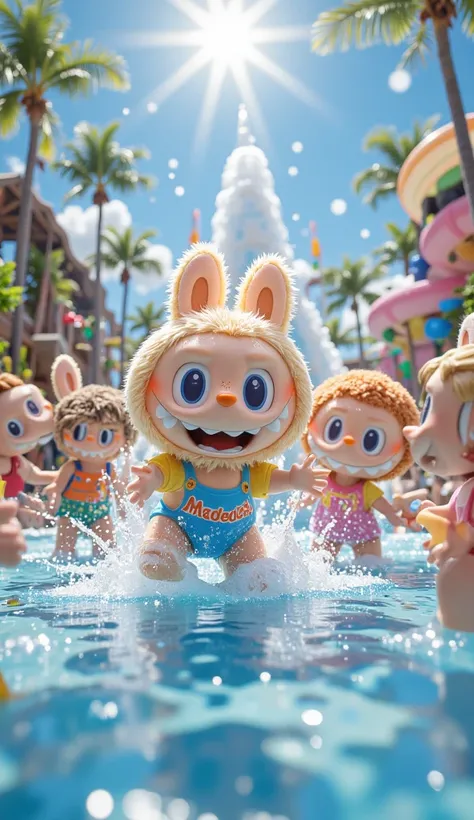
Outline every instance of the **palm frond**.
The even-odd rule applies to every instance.
[[[413,70],[420,62],[425,64],[427,56],[433,44],[433,37],[426,23],[422,23],[408,39],[408,45],[404,52],[398,65],[398,69],[406,69]]]
[[[0,98],[0,136],[5,137],[13,134],[18,129],[19,125],[21,109],[20,104],[20,98],[23,92],[17,88],[4,94]]]
[[[352,45],[361,48],[380,42],[388,44],[399,44],[407,37],[417,19],[421,4],[416,0],[360,0],[329,11],[322,12],[313,27],[312,45],[314,50],[323,55],[333,52],[337,49],[345,51]]]
[[[458,0],[457,5],[459,11],[463,30],[467,36],[474,38],[474,0]]]
[[[95,86],[109,87],[118,90],[127,90],[130,86],[126,65],[123,58],[105,50],[94,49],[91,40],[81,45],[74,43],[60,53],[59,59],[47,68],[42,80],[46,88],[54,87],[63,92],[72,94],[87,93]]]

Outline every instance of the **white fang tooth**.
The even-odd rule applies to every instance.
[[[288,418],[289,412],[288,407],[288,403],[283,410],[279,418],[282,420],[286,420]]]
[[[256,435],[260,432],[261,428],[255,428],[255,429],[244,431],[252,435]]]
[[[170,429],[174,427],[177,424],[178,420],[169,414],[168,415],[168,416],[162,419],[163,423],[163,425],[166,429]]]
[[[381,468],[378,466],[374,467],[366,467],[365,470],[370,476],[374,476],[378,474]]]
[[[158,419],[164,419],[171,416],[171,414],[160,404],[158,404],[155,411],[155,414]]]
[[[205,428],[201,428],[206,434],[210,435],[214,435],[219,432],[219,431],[212,429]]]
[[[182,423],[186,430],[188,430],[192,431],[198,429],[198,426],[186,422],[182,422]]]
[[[327,461],[331,468],[336,469],[340,467],[341,466],[340,462],[337,461],[333,459],[326,455],[325,457]]]
[[[267,429],[273,432],[277,432],[277,434],[280,430],[280,419],[278,418],[271,423],[267,425],[266,424]]]
[[[231,437],[235,437],[234,438],[238,437],[243,434],[244,431],[225,431],[225,433]]]
[[[346,465],[345,466],[347,470],[350,474],[356,474],[360,469],[359,467]]]

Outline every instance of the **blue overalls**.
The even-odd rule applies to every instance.
[[[250,492],[250,470],[247,465],[243,467],[241,484],[231,489],[219,489],[206,486],[197,481],[194,469],[190,462],[183,462],[185,472],[184,497],[179,507],[171,510],[162,499],[150,517],[161,516],[174,520],[188,537],[196,556],[217,559],[229,550],[255,523],[256,517],[254,500]]]

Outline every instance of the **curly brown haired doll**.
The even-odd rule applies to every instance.
[[[385,499],[382,491],[373,481],[389,480],[404,473],[413,462],[408,444],[403,437],[403,426],[419,424],[419,413],[413,398],[403,386],[379,371],[355,370],[330,378],[314,391],[311,419],[302,440],[305,450],[315,454],[320,463],[331,470],[327,487],[311,518],[310,529],[316,535],[325,537],[322,546],[320,538],[315,538],[313,548],[323,548],[336,555],[344,543],[351,545],[356,556],[369,555],[381,556],[380,529],[373,511],[378,510],[394,526],[409,523],[399,517],[390,503]]]
[[[54,391],[59,402],[55,410],[55,439],[58,446],[68,457],[68,461],[63,465],[54,484],[50,488],[53,498],[52,512],[58,516],[58,523],[55,556],[73,556],[79,529],[76,522],[85,525],[105,543],[111,542],[113,529],[110,515],[112,486],[118,498],[122,498],[123,490],[122,482],[118,481],[112,463],[122,451],[129,449],[136,440],[136,432],[129,417],[121,391],[108,386],[96,385],[83,386],[80,371],[73,359],[63,354],[54,361],[51,377]]]

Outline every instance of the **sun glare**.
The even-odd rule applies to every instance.
[[[204,52],[211,61],[215,61],[224,66],[234,67],[243,64],[249,56],[252,43],[252,28],[244,12],[230,6],[210,15],[208,20],[202,30],[202,45]]]
[[[194,0],[165,0],[191,21],[194,26],[188,30],[139,32],[127,36],[127,41],[136,44],[141,48],[194,48],[193,54],[184,61],[177,70],[150,93],[145,101],[146,105],[152,104],[159,106],[171,97],[193,77],[207,66],[210,72],[206,90],[204,94],[196,136],[196,146],[201,149],[207,142],[226,77],[231,75],[256,128],[261,134],[265,132],[265,125],[253,86],[250,69],[257,68],[283,89],[309,106],[321,107],[321,102],[307,86],[262,51],[261,46],[304,41],[310,42],[310,25],[300,26],[261,27],[260,22],[278,2],[286,2],[290,0],[251,0],[244,8],[244,0],[207,0],[207,9]]]

